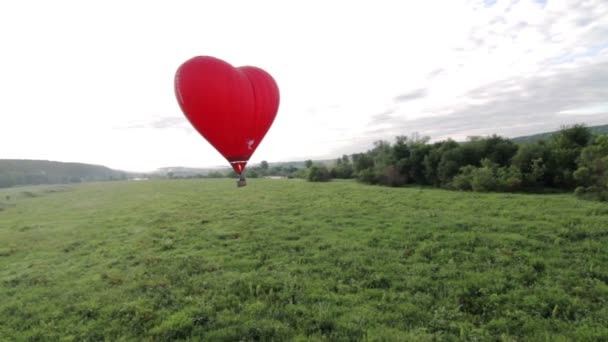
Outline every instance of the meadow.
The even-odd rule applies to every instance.
[[[115,182],[11,188],[0,190],[0,341],[15,341],[471,341],[608,341],[608,204],[577,199],[570,194],[520,194],[460,192],[418,187],[395,188],[365,185],[350,180],[316,183],[294,180],[249,179],[249,186],[237,189],[234,180],[197,179]]]

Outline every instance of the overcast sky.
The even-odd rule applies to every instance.
[[[227,162],[189,124],[178,107],[173,88],[174,73],[181,63],[197,54],[218,57],[236,66],[253,65],[265,69],[278,81],[282,102],[273,126],[253,156],[250,163],[327,158],[368,150],[375,139],[393,140],[395,135],[409,135],[416,132],[436,140],[494,134],[510,137],[557,129],[564,124],[583,123],[590,125],[608,123],[608,0],[388,1],[110,1],[19,1],[0,1],[0,158],[39,159],[93,163],[130,171],[147,171],[166,166],[227,166]]]

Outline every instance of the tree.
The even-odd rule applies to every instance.
[[[330,173],[326,167],[324,166],[323,166],[314,165],[309,168],[307,176],[307,180],[313,182],[322,182],[329,181],[331,177],[330,178]]]
[[[313,164],[313,161],[311,160],[306,160],[305,163],[305,167],[307,168],[311,168]]]
[[[431,146],[427,144],[428,137],[421,138],[417,135],[413,135],[407,142],[408,156],[405,158],[401,158],[397,163],[397,167],[402,175],[408,180],[406,181],[421,184],[427,184],[427,180],[425,174],[425,167],[424,163],[425,157],[431,152]]]
[[[468,165],[461,168],[459,173],[453,178],[452,183],[452,187],[458,190],[463,190],[467,191],[472,190],[472,183],[473,175],[475,168],[473,165]]]
[[[396,141],[392,148],[392,156],[395,161],[399,161],[403,159],[407,159],[410,155],[410,149],[408,144],[407,137],[403,136],[397,136]]]
[[[608,135],[602,135],[596,137],[593,144],[583,148],[580,156],[577,162],[579,166],[577,170],[573,173],[573,176],[579,186],[576,191],[577,196],[604,201],[608,201]]]
[[[570,126],[562,126],[558,132],[552,136],[552,144],[560,148],[574,149],[577,148],[581,149],[587,146],[592,141],[593,135],[590,129],[582,124],[577,124]]]
[[[510,140],[501,137],[496,135],[492,135],[491,137],[485,138],[478,141],[480,147],[482,158],[486,158],[491,161],[501,166],[508,166],[508,165],[512,158],[517,152],[518,146]]]
[[[264,160],[263,160],[260,165],[261,169],[266,170],[268,170],[269,166],[268,162]]]
[[[353,172],[353,170],[352,165],[348,164],[344,164],[342,163],[331,169],[331,174],[332,178],[347,179],[348,179],[352,178]]]
[[[258,174],[255,169],[246,169],[245,172],[246,177],[249,178],[258,178],[259,175]]]
[[[358,173],[364,170],[372,168],[374,165],[374,161],[372,157],[366,153],[360,153],[358,154],[354,154],[352,155],[353,161],[353,166],[355,173]]]
[[[233,169],[229,169],[224,175],[224,177],[229,178],[238,178],[239,176]]]
[[[347,155],[343,155],[342,157],[337,159],[335,167],[331,169],[330,173],[332,178],[347,179],[352,178],[353,174],[353,168]]]
[[[516,154],[513,156],[511,164],[520,170],[524,182],[524,186],[529,187],[536,187],[544,185],[550,185],[553,177],[547,164],[552,158],[551,151],[548,145],[541,141],[537,142],[529,143],[520,146]]]
[[[449,139],[448,140],[435,143],[436,144],[431,145],[430,150],[423,160],[425,178],[428,183],[436,186],[440,186],[441,182],[441,178],[439,175],[439,166],[441,162],[443,156],[446,152],[456,148],[460,145],[453,140]]]
[[[578,167],[577,160],[580,155],[582,150],[592,141],[592,134],[590,130],[583,125],[574,125],[570,127],[564,125],[560,131],[553,135],[549,145],[551,149],[552,159],[549,164],[553,172],[552,185],[564,188],[570,189],[575,187],[576,182],[574,178],[574,172]]]
[[[465,154],[465,149],[459,147],[446,151],[442,156],[438,166],[437,167],[437,175],[442,185],[448,185],[452,181],[453,177],[457,174],[461,167],[468,165],[476,166],[472,163],[466,161]]]
[[[473,191],[482,192],[495,191],[497,186],[496,173],[498,166],[497,164],[486,158],[481,161],[481,167],[473,169],[471,185]]]

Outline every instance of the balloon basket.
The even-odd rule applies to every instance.
[[[242,175],[238,178],[237,182],[237,186],[238,188],[243,187],[247,185],[245,177]]]

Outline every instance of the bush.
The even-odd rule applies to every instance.
[[[247,178],[258,178],[259,175],[258,174],[255,170],[246,170],[245,174]]]
[[[604,202],[608,201],[608,190],[597,186],[593,186],[587,187],[580,186],[576,188],[574,194],[579,198],[587,200],[599,201]]]
[[[518,168],[513,166],[507,168],[503,167],[497,169],[496,176],[497,186],[498,190],[508,192],[513,192],[518,191],[522,189],[523,181],[523,176]]]
[[[473,173],[476,168],[470,165],[462,167],[459,174],[455,176],[452,182],[452,187],[458,190],[462,190],[469,191],[473,189],[472,187]]]
[[[587,186],[591,183],[591,173],[588,167],[583,166],[578,169],[574,172],[573,176],[577,183],[582,185]]]
[[[373,170],[371,169],[365,169],[360,171],[359,171],[357,175],[357,179],[362,182],[370,184],[377,184],[377,179],[375,174]]]
[[[340,164],[333,168],[332,167],[331,174],[332,178],[347,179],[353,178],[352,177],[353,173],[353,169],[351,165],[349,164]]]
[[[307,178],[308,181],[315,182],[325,182],[330,180],[331,178],[330,173],[326,167],[324,166],[312,165],[308,171]]]
[[[596,137],[594,143],[582,149],[581,153],[577,161],[578,169],[573,173],[573,177],[579,187],[575,190],[576,197],[604,201],[608,201],[608,135],[601,135]]]
[[[481,167],[483,168],[478,168],[474,171],[471,184],[473,191],[485,192],[492,191],[496,190],[496,179],[492,170],[486,167]]]
[[[383,184],[394,187],[403,186],[406,182],[406,177],[399,173],[398,168],[392,165],[390,165],[384,168],[383,177]]]

